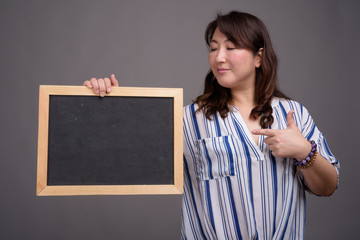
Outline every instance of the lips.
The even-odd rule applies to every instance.
[[[223,68],[217,68],[217,72],[220,74],[221,74],[225,73],[229,71],[229,69]]]

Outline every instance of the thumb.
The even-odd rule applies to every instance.
[[[118,84],[118,80],[116,78],[114,74],[111,74],[110,78],[111,84],[112,86],[116,87],[120,86]]]
[[[293,116],[294,112],[293,110],[292,110],[288,112],[287,117],[287,128],[290,128],[297,127]]]

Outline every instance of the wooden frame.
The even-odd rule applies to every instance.
[[[146,88],[124,87],[113,87],[112,92],[105,97],[115,96],[142,97],[170,97],[174,99],[174,180],[174,185],[95,185],[73,186],[47,186],[48,145],[49,107],[49,95],[71,95],[96,96],[92,90],[83,86],[51,86],[41,85],[39,91],[39,112],[38,145],[37,174],[37,187],[36,192],[37,196],[72,195],[105,195],[140,194],[183,194],[183,122],[183,90],[178,88]]]

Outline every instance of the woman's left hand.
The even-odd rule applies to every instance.
[[[300,161],[306,158],[311,150],[311,145],[305,138],[301,133],[296,124],[294,120],[293,115],[294,111],[292,109],[287,115],[287,122],[288,124],[286,129],[256,129],[252,130],[252,134],[257,135],[265,135],[266,137],[264,141],[268,146],[272,153],[275,157],[294,158]]]

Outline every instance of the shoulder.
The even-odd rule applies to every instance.
[[[198,108],[198,105],[196,103],[192,103],[192,104],[187,105],[183,107],[183,114],[184,124],[190,124],[188,123],[193,122],[196,117],[199,113],[197,112]]]
[[[184,106],[183,110],[183,114],[184,120],[189,120],[194,121],[195,119],[198,121],[203,120],[203,118],[206,118],[204,113],[202,109],[199,109],[199,107],[197,103],[194,103]]]
[[[271,104],[274,110],[282,111],[283,113],[287,113],[292,110],[294,111],[296,115],[303,116],[304,113],[308,114],[308,113],[306,109],[300,102],[290,99],[289,99],[274,97]]]
[[[193,103],[186,105],[182,108],[184,108],[184,111],[191,110],[191,109],[195,109],[195,112],[198,108],[198,105],[196,103]]]
[[[198,104],[194,103],[184,106],[183,116],[184,126],[185,128],[189,127],[190,128],[194,128],[200,130],[202,129],[209,124],[212,124],[213,121],[212,118],[208,119],[205,114],[203,110],[199,108]]]
[[[315,124],[309,112],[306,107],[305,107],[299,102],[294,100],[281,98],[274,98],[272,103],[273,109],[273,114],[274,118],[281,118],[285,120],[288,112],[292,110],[294,111],[294,115],[293,116],[297,125],[299,129],[303,129],[307,126],[315,127]]]
[[[287,99],[283,98],[274,97],[271,104],[274,107],[280,107],[288,109],[297,108],[301,108],[302,106],[302,104],[297,101],[291,99]]]
[[[194,115],[198,109],[198,105],[196,103],[192,103],[192,104],[187,105],[183,107],[184,117],[184,118],[186,117],[190,117],[194,116]]]

